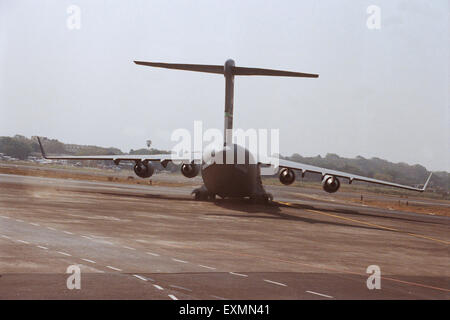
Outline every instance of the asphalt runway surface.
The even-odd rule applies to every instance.
[[[269,187],[277,202],[269,206],[253,205],[244,201],[218,200],[214,202],[193,201],[189,194],[193,187],[163,187],[6,175],[0,175],[0,299],[450,299],[449,218],[390,210],[316,199],[298,188]],[[368,290],[366,269],[372,265],[379,266],[381,273],[381,289]],[[81,271],[81,289],[68,290],[66,283],[68,278],[67,268],[72,265],[79,266]]]

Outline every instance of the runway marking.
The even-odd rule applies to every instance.
[[[5,235],[1,235],[2,237],[8,239],[12,239],[10,237]]]
[[[308,293],[324,297],[329,298],[333,299],[332,298],[334,297],[327,295],[311,291],[305,291]]]
[[[173,258],[172,259],[172,260],[177,262],[184,263],[189,263],[186,261]]]
[[[102,243],[110,245],[114,245],[114,243],[104,240],[100,240]],[[96,239],[92,239],[88,238],[91,240],[95,240]]]
[[[305,211],[307,211],[324,215],[334,217],[340,219],[351,221],[357,223],[366,225],[391,231],[393,231],[405,234],[412,236],[429,240],[446,244],[450,244],[450,241],[443,240],[430,237],[418,234],[408,232],[393,228],[383,226],[367,222],[349,218],[336,215],[317,210],[305,209]],[[280,203],[288,206],[293,207],[293,203],[288,202],[278,201]]]
[[[121,272],[122,270],[123,269],[116,268],[112,266],[106,266],[107,268],[117,271]]]
[[[47,227],[47,229],[51,230],[56,231],[56,229],[51,227]]]
[[[153,256],[160,256],[160,255],[155,253],[149,252],[146,253]]]
[[[321,211],[315,210],[306,209],[306,211],[307,211],[320,214],[337,218],[350,221],[357,223],[366,225],[383,229],[391,231],[395,231],[398,232],[412,236],[426,239],[446,244],[450,244],[450,241],[447,241],[434,238],[413,233],[406,232],[401,230],[389,227],[382,226],[380,225],[367,222],[341,216],[327,213]]]
[[[96,262],[92,260],[83,258],[81,260],[95,264]]]
[[[131,247],[125,246],[121,246],[126,249],[133,250],[135,251],[136,249]]]
[[[193,291],[190,289],[175,285],[169,285],[170,287],[179,289],[184,290],[191,292]]]
[[[134,274],[133,276],[143,281],[147,281],[147,279],[139,275]]]
[[[216,268],[204,265],[199,264],[198,266],[209,269],[214,270],[216,270]]]
[[[30,223],[31,225],[36,226],[41,226],[37,223]]]
[[[11,219],[9,217],[5,216],[0,216],[1,217],[7,219]]]
[[[173,295],[169,294],[168,296],[173,300],[179,300]]]
[[[48,250],[48,248],[43,246],[38,245],[37,247],[45,250]]]
[[[229,272],[230,274],[242,277],[248,277],[248,275],[237,273],[233,272]]]
[[[91,240],[93,239],[87,236],[83,235],[81,237],[85,238],[89,240]]]
[[[212,297],[220,300],[228,300],[225,298],[213,295],[209,295]]]
[[[287,285],[282,283],[277,282],[265,279],[264,280],[264,281],[270,283],[281,286],[287,287]]]
[[[26,244],[31,244],[29,242],[22,240],[16,240],[19,242]]]
[[[352,271],[345,270],[337,268],[328,267],[321,265],[317,265],[311,264],[295,261],[273,257],[259,256],[257,255],[234,251],[229,251],[217,249],[213,249],[201,248],[190,246],[185,246],[185,247],[193,250],[218,253],[234,256],[238,256],[250,258],[255,259],[261,259],[263,260],[279,262],[297,265],[309,267],[314,269],[318,269],[350,274],[359,276],[366,277],[366,274]],[[437,290],[446,292],[450,292],[450,289],[442,288],[423,284],[419,283],[409,282],[387,277],[383,277],[384,279],[389,280],[395,282],[404,283],[425,288]],[[171,247],[175,247],[175,246],[168,244],[165,246]]]
[[[164,290],[161,286],[154,284],[152,285],[159,290]]]
[[[25,221],[18,219],[14,219],[18,222],[23,222]]]
[[[74,234],[68,231],[62,231],[67,234],[73,235]]]
[[[62,255],[69,256],[73,256],[71,254],[64,252],[57,251],[57,253],[61,254]]]

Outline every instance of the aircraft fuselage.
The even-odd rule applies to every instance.
[[[255,163],[253,155],[246,148],[233,144],[231,148],[227,147],[212,152],[206,151],[203,156],[203,160],[201,173],[206,189],[212,194],[216,194],[222,197],[251,197],[259,192],[260,176],[260,169],[257,163]]]

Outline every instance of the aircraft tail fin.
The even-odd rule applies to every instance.
[[[232,59],[228,59],[224,65],[212,65],[190,64],[160,63],[162,62],[159,62],[134,61],[136,64],[153,67],[201,72],[220,74],[224,75],[225,79],[225,108],[224,131],[224,145],[231,144],[232,136],[231,131],[233,127],[233,116],[234,84],[234,76],[270,76],[293,77],[318,78],[319,74],[314,74],[288,71],[269,69],[241,67],[237,67]]]

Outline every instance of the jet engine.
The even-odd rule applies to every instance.
[[[195,164],[191,163],[193,164],[183,164],[181,167],[181,172],[185,177],[189,178],[193,178],[199,174],[200,169],[199,165]]]
[[[138,163],[137,161],[134,167],[134,171],[136,175],[142,178],[148,178],[152,176],[154,172],[154,168],[151,164],[147,162],[143,162],[139,161]]]
[[[323,190],[329,193],[332,193],[337,192],[340,186],[340,181],[336,177],[328,175],[327,175],[323,178],[322,183]]]
[[[281,183],[285,185],[289,185],[293,183],[295,180],[295,172],[291,169],[285,168],[283,169],[282,169],[279,175],[279,179]]]

